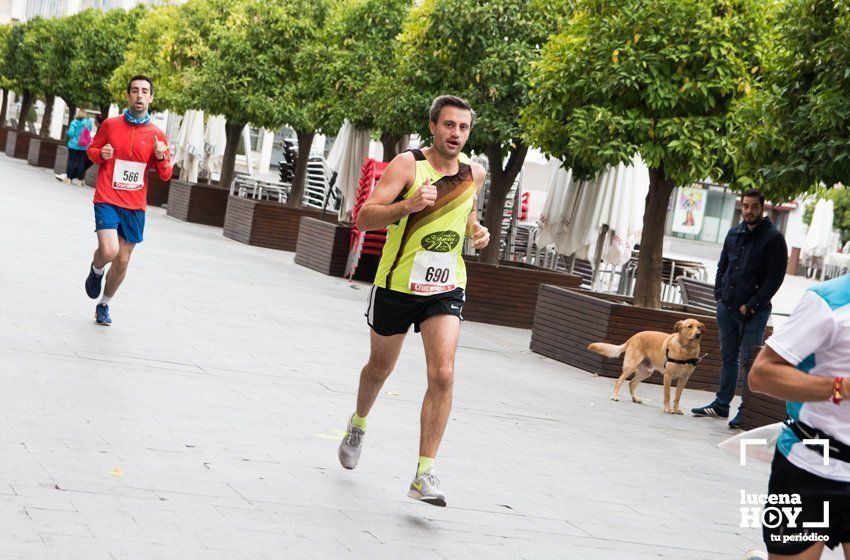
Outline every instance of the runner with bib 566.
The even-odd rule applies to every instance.
[[[87,151],[89,159],[99,166],[94,201],[94,209],[98,247],[94,255],[85,284],[86,292],[91,299],[100,297],[103,277],[106,275],[106,284],[103,297],[96,307],[95,318],[97,324],[107,326],[112,324],[109,312],[109,303],[124,279],[134,246],[143,240],[147,191],[148,187],[147,174],[149,169],[155,169],[160,179],[166,181],[172,177],[172,168],[164,133],[150,122],[148,110],[154,95],[154,87],[150,78],[138,74],[130,80],[127,87],[128,106],[123,115],[105,120]],[[109,273],[105,275],[105,267],[111,263]]]

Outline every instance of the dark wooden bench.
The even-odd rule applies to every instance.
[[[692,310],[696,312],[707,312],[713,315],[716,311],[716,301],[714,295],[714,284],[697,280],[683,276],[679,276],[675,280],[680,289],[683,304],[688,311]]]

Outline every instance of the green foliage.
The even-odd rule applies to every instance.
[[[7,62],[9,44],[12,28],[12,24],[7,24],[5,25],[0,25],[0,89],[9,89],[14,86],[13,82],[7,74]]]
[[[761,0],[576,0],[574,12],[560,32],[549,40],[533,70],[531,101],[523,113],[528,140],[547,153],[564,160],[579,176],[590,176],[610,165],[630,162],[638,153],[650,168],[662,169],[665,177],[681,185],[711,177],[718,177],[733,164],[729,138],[732,102],[748,95],[761,72],[762,34],[769,11]]]
[[[51,19],[34,19],[28,27],[22,43],[22,48],[35,54],[34,58],[37,71],[38,91],[43,94],[70,97],[70,91],[73,86],[68,68],[68,61],[72,60],[75,53],[77,35],[76,30],[72,27],[70,18],[53,18]]]
[[[410,89],[401,82],[395,57],[398,49],[398,37],[413,4],[412,0],[344,0],[336,5],[330,17],[322,40],[316,42],[316,56],[323,59],[322,71],[327,73],[332,88],[329,93],[331,109],[336,113],[335,118],[337,122],[347,118],[358,128],[375,130],[398,136],[414,131],[411,119]]]
[[[169,62],[175,72],[180,72],[182,105],[224,116],[231,123],[248,123],[267,128],[275,128],[283,124],[300,125],[315,119],[315,109],[308,103],[301,107],[296,105],[305,91],[309,94],[313,90],[305,84],[298,84],[298,78],[309,74],[310,68],[297,68],[295,62],[300,50],[313,38],[322,25],[329,3],[323,0],[190,0],[179,7],[179,42],[169,54]]]
[[[184,61],[191,56],[196,35],[190,28],[184,31],[185,25],[181,25],[181,9],[175,5],[166,5],[152,9],[139,23],[132,41],[129,44],[122,64],[114,71],[108,86],[112,100],[119,104],[126,103],[126,86],[131,77],[138,74],[147,75],[153,80],[155,88],[152,110],[171,110],[182,112],[194,108],[192,101],[184,95]]]
[[[506,151],[518,143],[521,131],[519,119],[520,109],[527,102],[529,85],[528,74],[531,63],[538,58],[539,47],[555,29],[557,18],[548,17],[547,12],[539,10],[539,3],[532,0],[426,0],[423,4],[413,10],[401,38],[399,63],[411,95],[412,106],[417,107],[416,115],[422,137],[428,137],[426,112],[434,97],[443,94],[458,95],[468,100],[479,115],[468,145],[473,151],[483,152],[485,146],[501,146]]]
[[[768,62],[765,74],[765,85],[757,94],[739,107],[741,126],[736,129],[737,174],[747,182],[765,187],[775,200],[789,199],[821,182],[828,186],[847,180],[850,175],[850,73],[847,69],[850,64],[850,0],[787,0],[776,20],[776,48]]]
[[[118,9],[107,12],[92,9],[86,10],[68,18],[75,34],[74,45],[75,55],[71,61],[69,71],[71,83],[68,95],[79,104],[85,102],[92,103],[98,106],[105,106],[113,101],[113,94],[110,90],[110,81],[115,71],[124,61],[124,57],[131,40],[135,35],[137,22],[142,21],[147,17],[147,10],[141,5],[127,12]]]
[[[2,72],[10,81],[11,88],[21,91],[39,92],[39,84],[38,59],[39,53],[32,43],[26,41],[27,34],[36,30],[44,24],[44,19],[36,17],[24,24],[14,25],[10,31],[7,46],[7,54]]]

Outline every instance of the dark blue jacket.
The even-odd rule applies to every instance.
[[[774,225],[769,218],[765,217],[751,232],[747,227],[746,222],[742,222],[729,230],[726,238],[718,266],[715,284],[715,299],[731,309],[736,309],[745,304],[754,313],[769,307],[772,298],[783,282],[788,259],[786,242],[782,234]]]

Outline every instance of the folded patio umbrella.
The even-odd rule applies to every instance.
[[[350,222],[362,166],[369,153],[371,134],[370,130],[358,130],[347,119],[340,129],[332,146],[327,161],[328,167],[337,173],[336,186],[341,193],[341,202],[339,216],[341,222]]]
[[[624,265],[631,256],[631,248],[642,230],[644,203],[649,186],[648,169],[640,158],[636,157],[630,166],[621,164],[607,168],[591,180],[580,181],[573,178],[570,170],[564,170],[559,161],[553,161],[550,173],[549,190],[541,217],[540,245],[554,244],[559,253],[567,255],[575,254],[580,258],[587,258],[595,248],[604,227],[608,228],[602,252],[602,261],[614,265]]]

